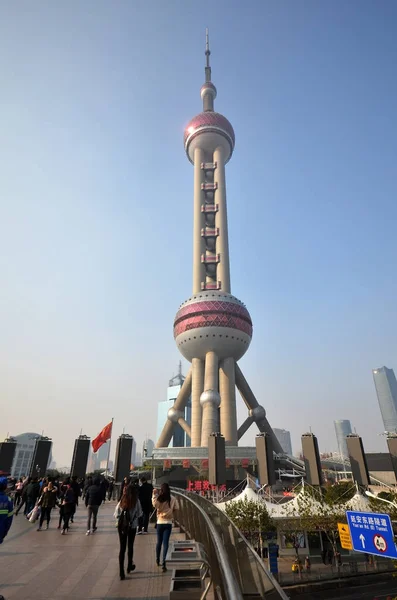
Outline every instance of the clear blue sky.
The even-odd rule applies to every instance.
[[[392,0],[342,2],[241,0],[148,2],[89,0],[21,2],[0,4],[1,142],[0,211],[0,387],[2,432],[43,431],[54,438],[54,455],[59,465],[70,463],[74,438],[80,431],[93,436],[114,416],[116,435],[125,427],[141,443],[145,434],[156,435],[156,408],[180,359],[172,337],[173,314],[191,292],[192,169],[183,152],[183,127],[201,108],[199,90],[204,78],[204,27],[210,26],[213,78],[218,90],[216,108],[230,119],[236,131],[236,150],[227,170],[233,293],[247,304],[254,322],[254,340],[241,366],[274,426],[291,429],[296,450],[300,434],[312,427],[324,451],[336,448],[332,419],[348,418],[363,436],[366,450],[386,448],[370,369],[384,364],[397,369],[396,237],[397,157],[397,4]]]

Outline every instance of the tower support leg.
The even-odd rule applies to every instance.
[[[233,358],[228,358],[221,361],[219,372],[219,388],[221,401],[220,408],[220,430],[225,439],[225,445],[237,446],[237,424],[236,403],[235,380],[235,362]]]
[[[180,390],[177,398],[171,410],[169,411],[167,420],[160,435],[156,445],[157,448],[168,447],[173,435],[175,427],[181,417],[183,417],[184,411],[191,392],[192,373],[191,368]]]
[[[235,365],[236,385],[249,411],[249,416],[253,418],[260,432],[269,434],[272,440],[273,448],[276,453],[283,453],[283,450],[270,425],[266,417],[266,411],[257,401],[250,387],[237,363]]]
[[[243,435],[247,432],[250,427],[254,422],[254,418],[252,416],[248,416],[247,419],[242,423],[243,424],[239,427],[237,435],[239,441]]]
[[[201,396],[200,401],[202,408],[202,420],[201,447],[208,447],[208,439],[212,432],[219,432],[219,412],[220,398],[218,390],[218,358],[215,352],[211,351],[206,354],[205,362],[204,391]]]
[[[200,402],[200,398],[204,388],[204,361],[194,358],[192,361],[192,372],[191,417],[191,447],[200,447],[201,443],[202,413],[202,408]]]

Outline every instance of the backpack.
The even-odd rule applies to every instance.
[[[130,514],[129,510],[122,510],[121,514],[118,520],[118,527],[119,531],[123,534],[127,533],[130,527],[131,523]]]

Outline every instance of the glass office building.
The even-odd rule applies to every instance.
[[[373,376],[377,395],[385,431],[396,433],[397,431],[397,381],[393,370],[383,366],[383,367],[373,370]]]
[[[348,451],[347,447],[346,436],[351,434],[352,432],[351,424],[349,420],[335,420],[334,423],[338,447],[338,451],[341,457],[348,458]]]
[[[169,381],[169,385],[167,389],[167,395],[166,399],[159,402],[158,406],[157,429],[157,440],[160,435],[167,418],[168,410],[173,407],[176,399],[185,379],[181,371],[181,363],[179,363],[179,369],[178,374]],[[175,428],[174,434],[170,445],[173,447],[184,447],[192,445],[190,439],[178,423]],[[191,425],[191,400],[189,397],[185,411],[184,417],[189,426]]]
[[[292,451],[291,435],[289,431],[284,429],[281,429],[273,428],[274,433],[282,448],[286,455],[293,456]]]

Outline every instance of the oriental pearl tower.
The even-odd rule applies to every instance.
[[[231,293],[225,167],[232,156],[235,144],[234,130],[227,118],[213,109],[217,91],[211,79],[209,39],[206,31],[206,51],[205,82],[200,89],[204,109],[189,122],[184,131],[184,146],[187,157],[194,169],[193,234],[193,295],[181,305],[174,320],[174,338],[181,353],[191,363],[191,367],[173,407],[168,412],[167,420],[155,447],[168,447],[178,422],[191,439],[191,447],[208,447],[208,438],[213,432],[224,435],[226,446],[237,446],[239,440],[254,422],[261,432],[270,434],[274,451],[282,453],[282,449],[267,420],[265,409],[258,403],[237,362],[246,353],[252,338],[252,321],[246,306]],[[236,386],[248,410],[248,416],[238,428],[236,409]],[[191,427],[184,418],[185,407],[191,395]]]

